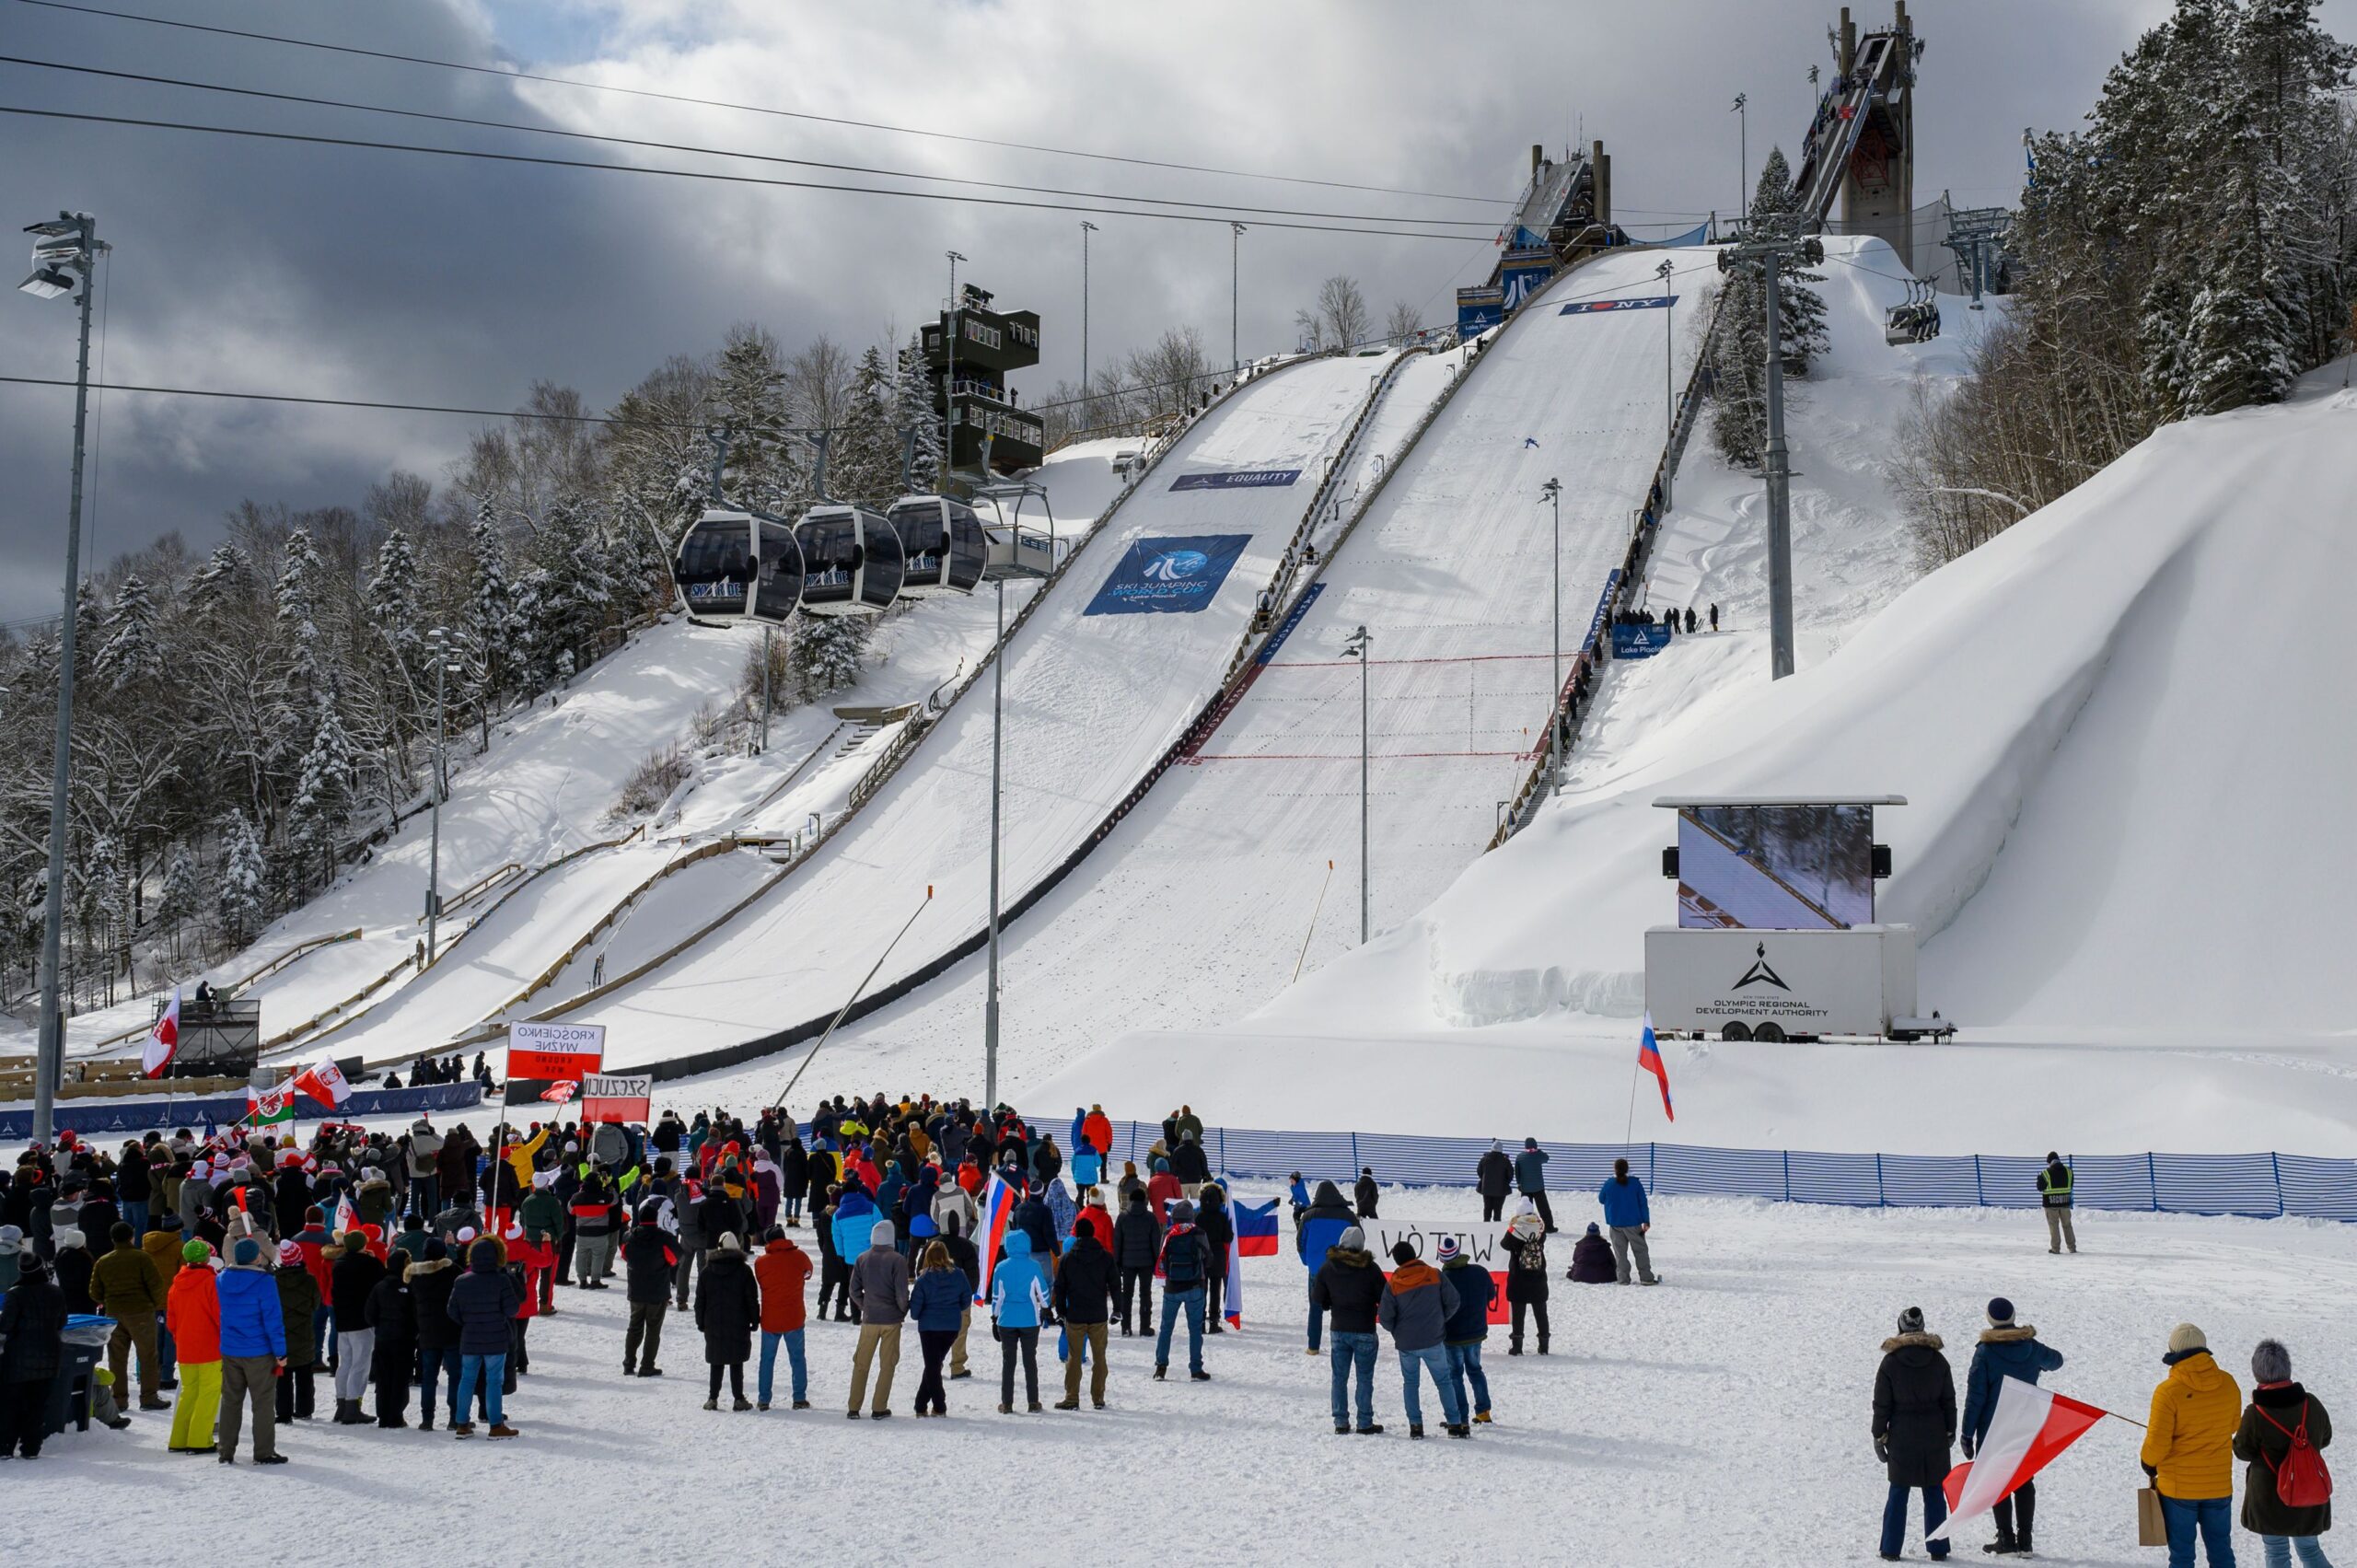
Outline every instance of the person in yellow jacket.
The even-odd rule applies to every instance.
[[[519,1188],[529,1191],[537,1155],[551,1134],[552,1127],[544,1124],[527,1140],[508,1143],[505,1152],[507,1162],[514,1173]]]
[[[2200,1328],[2182,1322],[2172,1330],[2164,1362],[2171,1370],[2154,1391],[2140,1462],[2161,1493],[2171,1568],[2194,1568],[2197,1533],[2210,1568],[2234,1568],[2233,1466],[2232,1445],[2242,1410],[2241,1393],[2234,1378],[2216,1365]]]

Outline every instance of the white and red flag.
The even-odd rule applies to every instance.
[[[1986,1513],[2025,1483],[2109,1412],[2011,1376],[2002,1379],[1995,1410],[1974,1458],[1954,1467],[1943,1484],[1950,1510],[1949,1518],[1926,1539],[1938,1539],[1959,1522]]]
[[[152,1027],[143,1051],[144,1077],[150,1079],[161,1078],[177,1054],[180,1039],[180,991],[176,985],[169,1003]]]
[[[334,1060],[324,1057],[298,1072],[291,1081],[292,1086],[331,1109],[341,1106],[352,1094],[351,1086]]]

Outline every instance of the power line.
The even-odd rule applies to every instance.
[[[1213,214],[1142,211],[1133,208],[840,184],[714,171],[612,164],[535,155],[436,146],[353,138],[0,105],[0,113],[28,117],[178,131],[291,143],[400,152],[487,161],[761,186],[1026,209],[1128,216],[1226,226],[1231,219]],[[1256,227],[1438,240],[1459,244],[1478,242],[1469,236],[1264,218]],[[18,0],[28,4],[48,4],[52,0]]]
[[[1095,152],[839,117],[551,75],[515,69],[462,63],[110,9],[59,0],[18,0],[43,8],[380,60],[749,113],[986,146],[1180,171],[1424,198],[1495,204],[1492,198],[1275,174]]]
[[[621,419],[609,415],[572,414],[511,410],[501,411],[456,406],[147,385],[114,384],[93,380],[91,389],[123,392],[446,414],[572,424],[702,428],[691,424],[649,418]],[[0,384],[73,388],[76,383],[69,378],[0,375]]]
[[[10,55],[0,55],[0,63],[243,97],[626,146],[734,158],[865,175],[1103,201],[1214,210],[1221,213],[1330,219],[1359,223],[1404,223],[1488,230],[1495,226],[1489,219],[1456,220],[1409,215],[1352,214],[1162,198],[990,180],[600,134],[269,90]]]

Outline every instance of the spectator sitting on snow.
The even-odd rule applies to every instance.
[[[1584,1235],[1574,1246],[1566,1278],[1573,1283],[1614,1283],[1617,1277],[1610,1247],[1605,1240],[1597,1225],[1591,1223]]]

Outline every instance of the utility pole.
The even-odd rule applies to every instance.
[[[1674,327],[1672,321],[1675,296],[1670,290],[1675,270],[1672,261],[1665,257],[1656,269],[1656,275],[1661,279],[1665,317],[1665,333],[1666,457],[1675,441],[1677,424],[1677,401],[1675,384]],[[1673,459],[1663,464],[1661,478],[1661,511],[1666,515],[1672,504],[1672,492],[1676,465]]]
[[[1361,885],[1361,943],[1364,947],[1370,938],[1371,911],[1369,850],[1369,715],[1368,694],[1369,633],[1363,623],[1350,633],[1344,646],[1344,656],[1359,660],[1362,674]]]
[[[997,621],[993,657],[992,759],[989,883],[988,961],[985,1028],[986,1068],[985,1106],[996,1106],[996,1074],[1000,1030],[1002,761],[1004,671],[1006,663],[1004,598],[1005,577],[1002,576],[996,582]]]
[[[1731,109],[1739,117],[1739,160],[1738,215],[1747,215],[1750,212],[1751,199],[1747,173],[1747,94],[1739,93],[1735,97]]]
[[[1824,252],[1820,240],[1812,237],[1751,238],[1721,251],[1718,262],[1723,273],[1747,266],[1759,267],[1764,280],[1766,443],[1765,461],[1769,522],[1769,576],[1771,641],[1771,679],[1780,679],[1794,673],[1788,451],[1783,424],[1780,284],[1785,268],[1822,263]]]
[[[1231,380],[1240,373],[1239,335],[1238,331],[1240,288],[1240,237],[1246,230],[1245,225],[1231,220]]]
[[[1561,743],[1562,726],[1559,717],[1562,689],[1561,668],[1560,525],[1560,479],[1552,477],[1541,486],[1542,496],[1549,500],[1553,514],[1550,555],[1550,587],[1551,608],[1550,661],[1551,680],[1549,719],[1550,727],[1549,748],[1550,788],[1559,793],[1561,785]]]
[[[425,903],[427,964],[434,962],[437,949],[438,917],[441,905],[438,884],[439,810],[447,791],[447,676],[450,655],[447,631],[437,626],[426,637],[435,663],[436,738],[435,757],[430,782],[430,818],[429,883]]]
[[[79,569],[78,560],[84,481],[94,275],[98,257],[110,248],[97,239],[91,215],[61,212],[58,218],[26,226],[36,238],[32,273],[19,289],[37,297],[54,298],[74,290],[78,276],[79,332],[72,472],[59,653],[59,686],[55,718],[42,944],[38,962],[41,997],[35,1072],[35,1105],[30,1141],[45,1144],[53,1135],[55,1097],[62,1075],[64,1038],[61,991],[62,946]]]
[[[1083,236],[1083,300],[1082,367],[1081,391],[1084,398],[1089,396],[1089,315],[1088,235],[1098,230],[1098,226],[1084,219],[1080,225]]]
[[[954,435],[955,407],[955,365],[956,343],[959,326],[956,274],[958,263],[967,258],[951,249],[946,252],[949,262],[949,293],[948,308],[944,323],[945,348],[946,355],[944,388],[944,447],[941,479],[943,494],[948,494],[948,477],[955,470]]]

